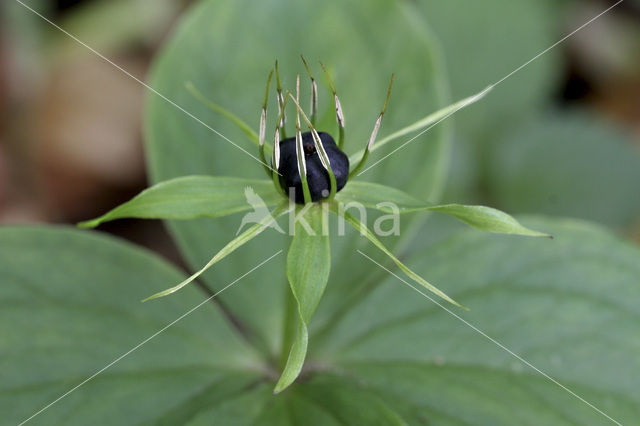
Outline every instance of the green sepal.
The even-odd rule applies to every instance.
[[[333,202],[330,209],[344,219],[384,253],[403,271],[406,276],[410,278],[441,298],[455,305],[464,309],[468,309],[454,300],[436,287],[425,280],[410,269],[394,256],[363,223],[348,212],[341,210],[337,202]]]
[[[406,213],[425,210],[443,213],[454,217],[473,227],[487,232],[551,238],[551,235],[526,228],[510,215],[494,208],[484,206],[453,204],[436,205],[428,202],[422,201],[396,188],[369,182],[354,181],[350,183],[336,196],[336,200],[345,204],[352,202],[361,204],[368,208],[372,208],[389,213]]]
[[[297,327],[285,366],[280,378],[275,387],[274,393],[279,393],[291,384],[301,372],[306,354],[308,341],[308,325],[325,289],[329,276],[331,266],[329,237],[326,229],[323,233],[323,210],[320,205],[314,204],[308,207],[308,211],[303,217],[315,235],[310,235],[300,222],[296,222],[294,234],[287,258],[287,276],[296,304],[297,315],[293,317],[297,322]]]
[[[267,215],[261,220],[250,227],[228,243],[217,253],[211,259],[204,267],[177,285],[160,292],[156,293],[149,297],[143,300],[143,302],[153,299],[166,296],[179,290],[190,283],[213,265],[227,256],[262,232],[265,229],[275,222],[277,218],[286,213],[289,204],[287,200],[278,205],[269,215]]]
[[[104,222],[122,218],[169,219],[192,219],[204,217],[212,218],[225,216],[242,211],[251,210],[254,205],[273,206],[282,200],[282,195],[276,192],[270,180],[260,180],[231,177],[203,176],[194,175],[176,178],[159,183],[144,190],[132,199],[97,218],[79,223],[78,226],[85,228],[93,228]]]

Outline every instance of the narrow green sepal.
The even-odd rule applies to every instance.
[[[344,219],[377,247],[385,254],[403,271],[406,276],[410,278],[441,298],[454,305],[467,310],[468,308],[460,304],[436,287],[425,280],[405,265],[391,253],[363,223],[346,211],[341,210],[338,204],[335,201],[331,203],[331,210]]]
[[[549,234],[532,230],[523,226],[514,218],[506,213],[490,207],[473,205],[452,204],[438,205],[420,200],[398,189],[384,185],[356,180],[347,185],[337,196],[336,200],[345,203],[356,202],[367,207],[390,213],[397,213],[401,214],[419,211],[433,211],[450,215],[477,229],[487,232],[528,236],[553,238]]]
[[[250,241],[264,230],[275,222],[277,218],[286,213],[288,205],[288,201],[283,202],[270,213],[257,223],[251,226],[245,231],[225,245],[219,252],[215,254],[212,258],[205,266],[177,285],[160,292],[154,294],[142,300],[144,302],[169,295],[179,290],[193,281],[213,265],[227,256],[243,245]]]
[[[308,230],[300,222],[296,223],[293,239],[287,257],[287,276],[296,304],[296,315],[291,320],[295,320],[297,324],[296,329],[282,374],[274,389],[274,393],[279,393],[295,381],[303,367],[308,344],[308,325],[315,310],[322,297],[328,281],[331,266],[330,255],[330,244],[328,235],[323,232],[323,210],[318,204],[305,207],[309,209],[305,215],[310,229]],[[285,346],[289,342],[284,342]]]
[[[125,218],[164,219],[176,219],[180,220],[207,217],[211,218],[220,217],[243,211],[249,210],[253,207],[247,202],[248,197],[257,196],[259,202],[271,207],[282,200],[278,192],[273,190],[269,180],[262,180],[217,176],[196,176],[181,177],[161,182],[146,189],[132,199],[97,218],[79,223],[78,226],[84,228],[93,228],[105,222]]]

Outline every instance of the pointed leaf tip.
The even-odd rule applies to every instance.
[[[396,205],[401,214],[413,212],[428,210],[446,214],[454,217],[477,229],[487,232],[537,237],[553,238],[550,234],[537,231],[528,228],[519,223],[515,218],[499,210],[487,206],[454,204],[436,205],[418,199],[396,188],[368,182],[354,181],[347,186],[337,195],[336,199],[344,203],[357,202],[368,208],[372,208],[391,213],[387,205],[390,202]]]
[[[483,206],[476,206],[456,204],[441,205],[429,207],[428,210],[436,211],[450,215],[466,223],[471,226],[484,231],[496,233],[521,235],[522,236],[542,237],[551,238],[550,234],[537,231],[525,227],[510,215],[494,208]]]
[[[89,229],[97,227],[100,223],[101,218],[98,218],[94,219],[80,222],[76,224],[77,227],[85,229]]]

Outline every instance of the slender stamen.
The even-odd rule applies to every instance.
[[[322,164],[328,173],[330,181],[330,193],[328,198],[331,200],[337,191],[337,182],[327,154],[322,143],[319,135],[313,125],[300,106],[298,101],[290,94],[290,96],[295,104],[297,109],[297,113],[301,114],[312,134],[315,146]]]
[[[275,68],[277,87],[277,94],[279,110],[279,114],[282,118],[278,121],[278,125],[282,134],[283,139],[286,139],[285,122],[286,124],[286,113],[284,113],[284,100],[285,96],[283,94],[282,84],[277,59],[275,63]]]
[[[344,132],[345,122],[341,104],[338,97],[336,89],[330,76],[323,63],[319,62],[321,66],[334,96],[334,100],[336,112],[336,117],[339,129],[339,138],[338,147],[343,150],[344,142]]]
[[[384,105],[381,112],[378,117],[375,124],[361,159],[357,166],[349,173],[349,178],[357,174],[364,165],[368,157],[376,139],[382,120],[387,108],[389,101],[393,84],[394,74],[392,74],[388,88],[386,97]]]
[[[267,163],[264,151],[265,147],[266,124],[267,114],[267,104],[270,85],[271,80],[273,75],[273,71],[272,69],[268,76],[264,99],[263,101],[260,120],[259,135],[259,152],[260,158],[264,166],[266,172],[268,176],[272,176],[272,171],[267,165]]]
[[[296,109],[296,152],[298,163],[298,170],[301,181],[303,191],[304,203],[307,204],[311,202],[311,197],[307,179],[307,173],[306,162],[301,129],[299,109]],[[296,97],[294,100],[297,106],[299,99],[299,74],[296,80]],[[293,98],[291,94],[288,95]]]
[[[275,187],[278,192],[284,192],[279,183],[278,175],[281,175],[278,171],[280,163],[280,128],[278,124],[276,125],[274,136],[274,146],[272,156],[272,161],[271,176]],[[286,92],[287,96],[284,101],[282,109],[278,117],[277,124],[281,120],[288,100],[289,91]]]
[[[304,64],[307,73],[311,81],[311,89],[310,112],[310,119],[313,126],[315,126],[317,113],[318,109],[318,93],[317,82],[312,74],[309,66],[303,55],[300,56]]]

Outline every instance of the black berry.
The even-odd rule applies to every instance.
[[[307,171],[306,175],[312,202],[328,198],[330,191],[330,181],[328,172],[323,166],[316,150],[311,132],[304,132],[302,136]],[[290,194],[290,188],[295,188],[295,197],[293,201],[299,204],[304,204],[304,196],[297,161],[295,136],[280,141],[280,164],[278,169],[280,185],[286,193]],[[331,136],[324,132],[319,132],[320,139],[329,159],[331,167],[336,179],[337,191],[341,190],[347,182],[349,171],[349,161],[347,156],[340,150]]]

